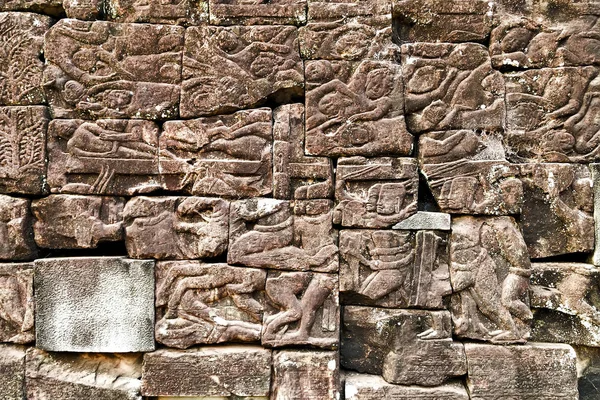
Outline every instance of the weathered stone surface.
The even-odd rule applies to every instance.
[[[46,148],[45,144],[48,122],[48,115],[46,107],[33,106],[31,107],[0,107],[0,193],[12,193],[40,195],[44,190],[44,181],[46,170]]]
[[[594,245],[593,192],[591,175],[587,166],[574,164],[525,164],[520,166],[520,178],[523,183],[525,200],[522,211],[520,221],[531,258],[539,258],[571,253],[593,251]]]
[[[0,12],[0,56],[0,105],[32,105],[45,103],[42,87],[43,63],[41,59],[43,36],[50,26],[52,20],[48,17],[30,13]]]
[[[125,22],[137,22],[167,24],[192,25],[197,25],[208,21],[208,0],[186,0],[180,1],[140,0],[106,0],[106,15],[110,21]]]
[[[492,28],[492,19],[494,11],[494,3],[487,0],[452,0],[448,1],[434,0],[394,0],[392,5],[397,37],[401,43],[416,42],[480,42],[487,40]]]
[[[532,340],[542,342],[561,342],[580,345],[600,347],[600,297],[598,293],[600,282],[600,269],[589,264],[573,263],[532,263],[532,271],[530,296],[534,315],[532,333]]]
[[[231,202],[228,263],[253,267],[300,271],[337,272],[339,266],[337,240],[337,231],[332,228],[332,200],[307,200],[293,202],[273,199],[255,198]]]
[[[411,232],[407,231],[368,230],[341,230],[340,235],[340,292],[342,304],[372,305],[396,308],[444,308],[443,297],[451,293],[451,289],[448,265],[447,233],[428,231]]]
[[[162,188],[159,172],[158,147],[158,127],[154,122],[138,120],[107,120],[93,122],[81,120],[54,120],[50,123],[48,135],[48,151],[49,155],[48,182],[53,193],[103,194],[122,195],[131,195],[145,193]]]
[[[37,249],[33,240],[33,220],[29,211],[30,201],[26,199],[0,195],[0,260],[29,260],[37,257]]]
[[[123,240],[122,218],[125,199],[118,197],[84,196],[77,195],[52,195],[33,201],[31,208],[36,220],[33,226],[37,245],[44,248],[70,249],[95,248],[101,242]]]
[[[160,139],[161,154],[160,159],[161,173],[169,190],[183,191],[196,195],[217,195],[235,197],[249,197],[269,194],[272,190],[272,145],[273,139],[271,122],[272,114],[270,109],[262,108],[254,110],[244,110],[232,114],[184,121],[169,121],[164,123]]]
[[[25,360],[26,348],[22,346],[0,344],[0,386],[2,390],[0,394],[0,400],[22,400],[24,397],[25,371]]]
[[[86,257],[82,258],[51,258],[35,260],[35,290],[36,346],[41,349],[50,351],[89,352],[141,352],[154,350],[154,262],[145,260],[131,260],[119,257]]]
[[[83,20],[93,20],[102,19],[105,4],[104,0],[63,0],[63,7],[68,18],[71,18]]]
[[[352,157],[339,159],[337,164],[336,175],[335,196],[338,203],[334,211],[333,219],[334,223],[347,227],[376,228],[385,228],[390,227],[416,213],[417,209],[418,176],[416,163],[414,159],[382,157],[374,158]]]
[[[429,131],[456,129],[479,129],[489,131],[502,130],[505,112],[504,107],[504,83],[502,74],[492,68],[487,48],[479,44],[414,43],[402,45],[403,75],[405,79],[405,109],[409,131],[417,133]]]
[[[413,145],[413,137],[407,130],[405,125],[402,77],[400,67],[393,62],[368,60],[360,62],[318,60],[306,62],[306,79],[307,83],[306,104],[306,153],[316,155],[339,156],[410,155]]]
[[[469,398],[465,387],[457,383],[453,383],[442,385],[432,388],[416,386],[396,385],[388,383],[382,378],[376,375],[367,375],[351,373],[346,376],[345,391],[345,400],[378,400],[383,399],[406,400],[412,400],[416,399],[425,400],[468,400]]]
[[[63,0],[4,0],[0,5],[0,11],[25,11],[51,15],[54,16],[59,16],[64,11],[62,6]]]
[[[192,261],[159,262],[156,267],[156,295],[157,319],[155,336],[157,341],[171,347],[186,348],[196,344],[207,344],[227,342],[260,342],[264,303],[263,293],[267,275],[266,271],[257,269],[232,267],[225,264],[208,264]]]
[[[50,353],[31,347],[27,352],[26,361],[26,391],[28,400],[44,400],[48,399],[77,400],[86,399],[137,400],[143,399],[140,395],[141,359],[140,355],[125,355],[71,354]]]
[[[22,343],[34,342],[34,309],[33,286],[33,265],[29,263],[8,263],[4,264],[0,264],[0,342]]]
[[[588,164],[589,169],[590,169],[593,186],[593,209],[594,227],[600,227],[600,164],[596,163]],[[595,265],[600,265],[600,229],[594,229],[595,242],[594,251],[590,258],[591,263]]]
[[[281,99],[303,93],[304,77],[298,47],[297,31],[295,27],[278,26],[224,27],[206,26],[187,28],[183,61],[183,79],[181,95],[181,117],[186,118],[221,113],[242,108],[249,108],[269,98]]]
[[[451,228],[451,219],[450,214],[437,212],[417,211],[416,213],[404,220],[393,226],[392,229],[401,230],[434,230],[449,231]]]
[[[296,199],[301,200],[308,199],[329,198],[333,197],[333,173],[332,160],[324,157],[316,157],[306,156],[304,149],[305,141],[304,106],[300,104],[284,105],[274,110],[273,137],[273,197],[283,199]]]
[[[177,259],[191,259],[216,257],[225,253],[228,244],[229,208],[229,202],[218,198],[188,197],[136,197],[127,202],[124,212],[124,219],[127,251],[130,256],[136,258]]]
[[[237,397],[248,396],[268,396],[271,378],[271,351],[257,346],[225,346],[223,347],[204,347],[187,350],[174,350],[162,349],[144,355],[144,360],[142,384],[142,395],[147,396],[233,396]]]
[[[181,62],[184,29],[176,26],[122,24],[99,21],[91,22],[62,19],[47,32],[44,48],[47,66],[44,72],[44,87],[54,118],[126,118],[163,119],[177,116],[181,75]]]
[[[275,0],[254,2],[250,2],[243,0],[209,0],[210,19],[210,23],[216,25],[255,25],[288,24],[299,25],[306,22],[306,0]]]
[[[365,373],[383,375],[386,381],[406,385],[437,386],[454,376],[464,375],[466,371],[466,362],[463,344],[452,341],[452,326],[449,311],[403,310],[353,306],[345,306],[344,310],[341,351],[341,363],[342,367]]]
[[[512,217],[475,217],[467,216],[453,219],[450,241],[450,277],[454,293],[451,299],[451,306],[455,336],[490,341],[494,343],[512,343],[523,342],[530,337],[530,323],[532,316],[529,305],[529,280],[531,273],[531,264],[527,253],[527,249],[518,226]]]
[[[273,355],[273,380],[270,400],[299,400],[322,399],[339,399],[339,357],[337,352],[297,351],[286,350],[282,351],[275,351]]]
[[[597,115],[600,109],[600,78],[596,78],[599,70],[592,67],[570,68],[548,68],[505,74],[507,111],[506,140],[509,157],[517,161],[570,162],[587,162],[600,159],[600,141],[597,134]]]
[[[308,272],[276,272],[270,271],[267,278],[266,287],[267,302],[264,314],[262,338],[262,345],[270,347],[278,347],[292,345],[307,345],[326,348],[337,348],[339,340],[340,313],[339,306],[339,284],[337,275]]]
[[[471,343],[466,343],[465,347],[468,363],[468,374],[467,385],[472,399],[490,400],[501,398],[564,400],[578,400],[576,365],[576,354],[571,346],[562,344],[531,343],[521,346],[499,346]]]
[[[579,400],[596,400],[600,394],[600,348],[580,347],[574,347],[577,354],[577,366],[578,384]]]

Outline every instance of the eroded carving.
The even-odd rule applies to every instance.
[[[22,343],[21,344],[35,341],[34,330],[33,265],[28,263],[13,263],[11,264],[0,264],[0,342]]]
[[[30,200],[0,195],[0,260],[29,260],[34,259],[37,255],[37,249],[33,240],[33,220],[29,210]]]
[[[306,0],[270,0],[266,1],[262,0],[257,1],[235,0],[210,0],[209,4],[210,12],[210,23],[217,25],[257,25],[288,24],[299,25],[306,22]]]
[[[208,21],[208,0],[106,0],[106,14],[111,21],[124,22],[139,22],[165,24],[194,25],[198,25]]]

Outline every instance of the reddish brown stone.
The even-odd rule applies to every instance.
[[[29,210],[30,201],[26,199],[0,195],[0,260],[29,260],[34,259],[37,255],[37,249],[33,240],[33,219]]]
[[[270,98],[280,100],[303,93],[304,79],[301,60],[298,49],[297,29],[293,27],[279,26],[245,26],[223,27],[206,26],[187,28],[183,61],[183,79],[181,95],[181,116],[185,118],[216,114],[254,106]]]
[[[34,342],[34,329],[33,265],[29,263],[0,264],[0,342],[23,343]]]
[[[63,0],[4,0],[0,5],[0,11],[23,11],[32,12],[56,16],[60,16],[63,11]]]
[[[102,13],[105,5],[104,0],[63,0],[63,7],[68,18],[71,18],[83,20],[93,20],[102,19]]]
[[[277,272],[269,271],[266,284],[267,304],[264,315],[262,338],[262,345],[270,347],[277,347],[293,345],[307,345],[325,348],[337,348],[339,339],[340,312],[339,308],[338,281],[337,275],[308,272]]]
[[[236,197],[251,197],[269,194],[272,190],[272,127],[271,122],[272,114],[270,109],[241,110],[233,114],[182,121],[169,121],[164,124],[164,130],[160,138],[161,155],[160,160],[161,170],[166,186],[170,190],[184,191],[196,195],[216,195]]]
[[[337,232],[332,228],[332,202],[328,200],[310,200],[293,202],[271,199],[250,199],[232,202],[231,211],[228,263],[254,267],[301,271],[336,272],[339,266],[338,261]]]
[[[210,0],[209,4],[210,14],[210,23],[216,25],[255,25],[288,24],[299,25],[306,22],[306,0],[274,0],[254,2],[250,2],[243,0]]]
[[[306,100],[306,153],[316,155],[339,156],[407,155],[411,153],[413,144],[413,136],[407,132],[404,118],[402,77],[400,67],[392,62],[380,61],[371,61],[355,62],[321,60],[306,62],[307,95]]]
[[[2,388],[0,395],[0,400],[24,400],[25,371],[25,363],[26,347],[22,346],[0,344],[0,375],[0,387]]]
[[[148,0],[106,0],[106,15],[109,20],[120,22],[139,22],[165,24],[197,25],[208,21],[208,0],[194,0],[172,1]]]
[[[387,228],[405,219],[417,211],[418,174],[416,160],[405,158],[393,158],[389,157],[375,158],[352,157],[339,159],[337,164],[335,197],[338,203],[334,211],[333,219],[334,223],[347,227],[378,228]]]
[[[45,90],[55,118],[126,118],[163,119],[177,116],[181,76],[181,62],[184,29],[176,26],[121,24],[98,21],[88,22],[67,19],[61,20],[47,32],[44,48],[47,66],[44,72]]]
[[[186,348],[196,344],[208,344],[228,342],[260,342],[264,303],[263,293],[267,274],[265,270],[232,267],[225,264],[208,264],[192,261],[158,262],[156,269],[156,293],[157,321],[155,329],[156,340],[170,347]]]

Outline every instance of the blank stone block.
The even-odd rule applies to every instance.
[[[25,352],[26,348],[22,346],[8,345],[0,345],[0,400],[23,400],[23,386],[25,378]]]

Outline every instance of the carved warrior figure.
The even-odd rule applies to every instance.
[[[126,238],[126,243],[129,255],[139,258],[176,259],[191,259],[213,257],[223,254],[227,250],[228,237],[229,202],[218,198],[186,197],[137,197],[130,200],[125,207],[124,215]]]
[[[266,271],[257,269],[231,267],[225,264],[206,264],[199,262],[182,261],[158,263],[156,271],[157,277],[156,305],[159,309],[159,318],[156,324],[156,337],[158,341],[171,347],[186,348],[196,344],[206,344],[238,341],[249,342],[260,341],[263,315],[263,301],[262,293],[265,287]]]
[[[454,293],[452,297],[451,308],[455,333],[459,336],[501,343],[524,342],[529,336],[529,324],[532,318],[528,295],[531,267],[525,243],[515,221],[510,217],[477,218],[473,217],[459,217],[454,220],[450,243],[450,277]]]
[[[0,264],[0,342],[26,343],[35,341],[34,332],[33,284],[33,264],[12,264]]]

